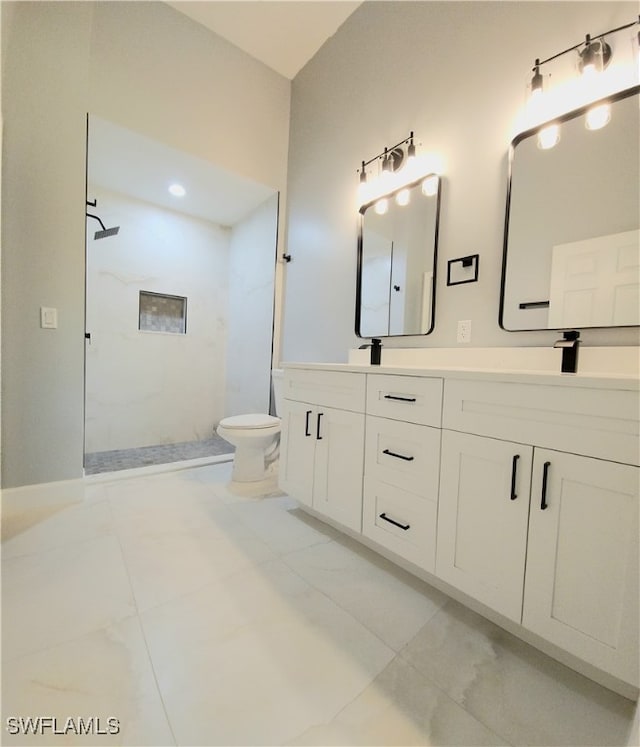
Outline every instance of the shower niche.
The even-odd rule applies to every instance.
[[[176,334],[186,334],[186,328],[187,298],[165,294],[145,291],[139,291],[139,318],[138,327],[140,331]]]

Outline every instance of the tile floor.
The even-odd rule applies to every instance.
[[[181,442],[173,444],[162,444],[151,446],[86,453],[84,459],[84,470],[86,475],[90,475],[176,462],[191,459],[232,454],[236,448],[220,437],[215,433],[211,438],[195,441]]]
[[[229,484],[231,463],[141,477],[87,481],[85,503],[70,506],[27,528],[20,526],[2,545],[2,744],[231,745],[638,745],[635,705],[553,661],[357,544],[303,513],[272,484],[263,496]],[[103,732],[109,716],[119,719],[118,735],[51,735],[10,735],[7,717],[53,716],[60,731],[68,718],[98,719]]]

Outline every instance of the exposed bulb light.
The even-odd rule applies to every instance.
[[[389,207],[389,203],[382,202],[383,198],[391,199],[391,194],[399,205],[409,204],[411,193],[406,191],[410,185],[421,184],[427,175],[435,178],[428,182],[426,194],[437,195],[439,188],[439,181],[437,175],[443,172],[442,159],[435,153],[418,154],[412,130],[408,137],[391,147],[387,147],[371,159],[361,162],[361,166],[357,171],[359,178],[357,190],[358,206],[372,205],[378,213],[383,214]],[[365,171],[371,167],[369,172]]]
[[[579,53],[579,67],[584,77],[590,77],[606,68],[611,58],[611,48],[602,37],[593,42],[588,33],[585,38],[585,46]]]
[[[586,121],[585,125],[588,130],[596,130],[605,127],[609,122],[611,118],[611,109],[609,104],[602,104],[588,110],[586,114]]]
[[[538,132],[537,139],[538,148],[545,150],[553,148],[560,140],[560,126],[557,124],[552,124],[543,128]]]
[[[413,140],[413,130],[410,135],[409,143],[407,147],[407,161],[406,166],[411,166],[415,162],[416,154],[416,147]]]
[[[406,188],[399,191],[396,195],[396,203],[400,206],[405,206],[409,204],[410,200],[410,190]]]
[[[177,183],[175,183],[169,186],[168,190],[173,196],[178,197],[182,197],[186,195],[186,191],[184,187]]]
[[[377,215],[383,215],[387,213],[388,209],[388,199],[383,198],[378,200],[375,204],[374,209]]]
[[[543,92],[543,77],[540,71],[540,59],[536,59],[534,69],[533,67],[534,74],[531,80],[531,98],[536,98],[540,96]]]
[[[421,188],[422,193],[426,196],[433,196],[437,194],[438,188],[439,180],[438,176],[433,174],[428,176],[424,179],[422,183]]]

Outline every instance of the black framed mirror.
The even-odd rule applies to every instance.
[[[506,331],[553,329],[575,329],[632,326],[640,325],[640,170],[639,85],[575,110],[517,136],[512,142],[509,155],[509,180],[505,223],[499,324]]]
[[[436,174],[431,174],[364,205],[360,210],[358,246],[355,331],[360,338],[419,335],[427,335],[434,329],[435,284],[439,218],[441,195],[441,180]]]

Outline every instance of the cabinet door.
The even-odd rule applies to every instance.
[[[570,652],[629,683],[638,684],[638,468],[554,451],[536,449],[534,464],[523,625]],[[546,471],[546,490],[543,501],[543,484]]]
[[[364,426],[365,416],[362,414],[328,408],[318,408],[312,430],[316,445],[313,496],[313,508],[356,532],[360,532],[362,524],[362,495],[364,464]]]
[[[521,622],[529,502],[532,447],[519,444],[444,430],[442,437],[442,451],[436,563],[436,575],[460,590],[516,622]]]
[[[279,472],[279,484],[282,490],[301,502],[311,506],[312,500],[314,465],[315,439],[314,427],[316,412],[309,404],[293,401],[285,400],[283,404]]]

